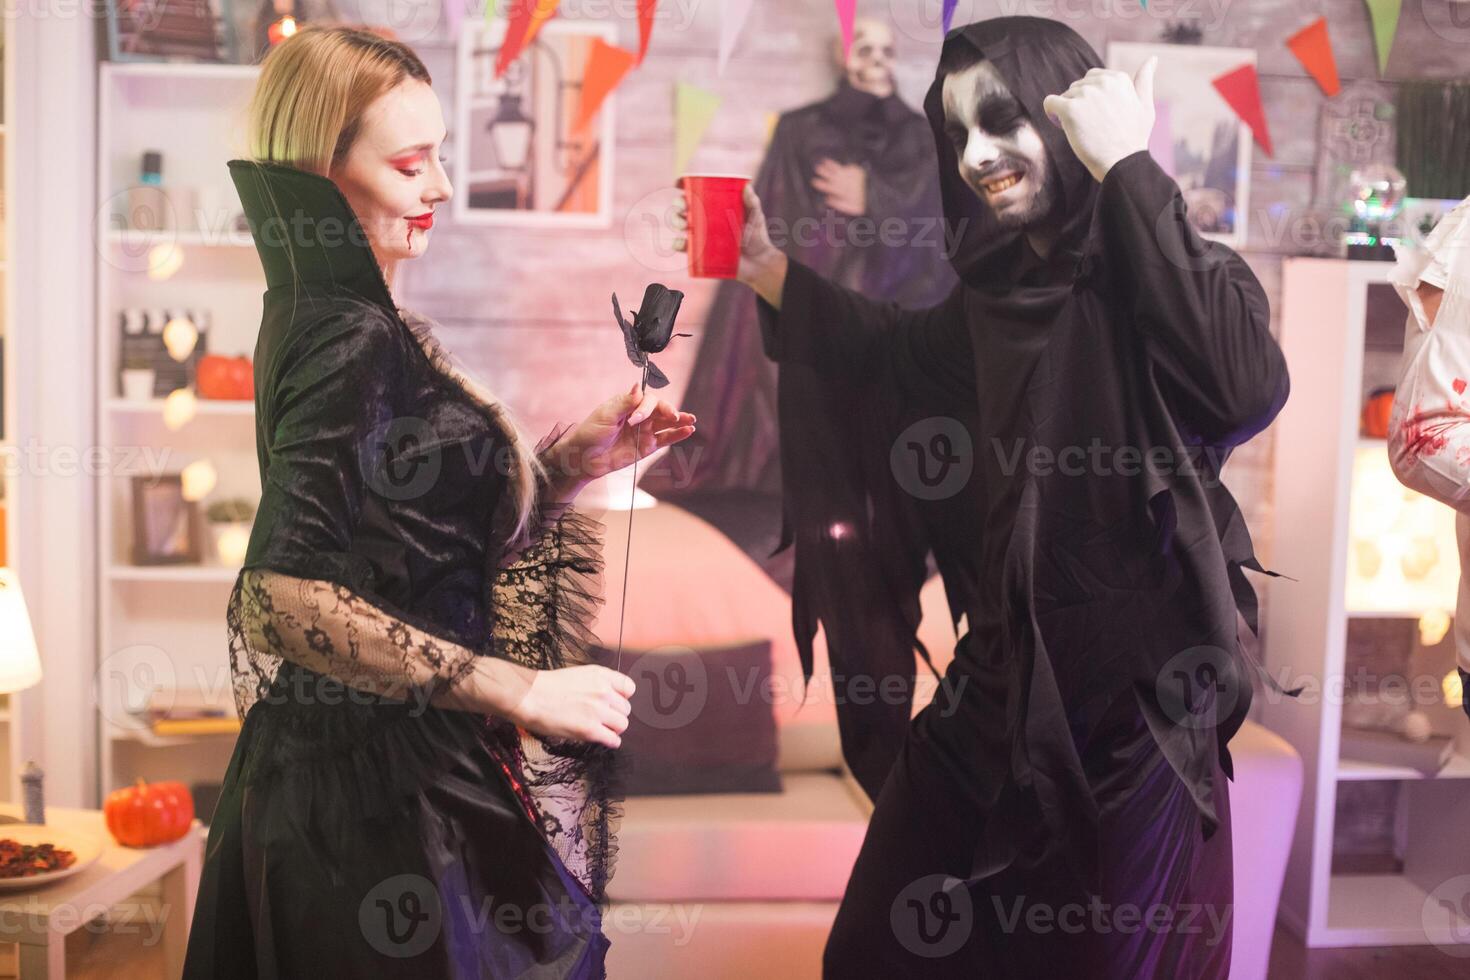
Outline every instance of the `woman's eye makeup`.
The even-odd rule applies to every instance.
[[[419,154],[411,157],[393,162],[397,169],[406,176],[413,177],[421,175],[423,171],[422,167],[412,166],[422,158],[423,154]],[[439,155],[440,164],[447,166],[450,158],[446,155]]]

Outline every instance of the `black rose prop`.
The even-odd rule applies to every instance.
[[[623,316],[616,294],[612,294],[612,303],[616,319],[622,330],[629,359],[635,365],[644,369],[644,387],[662,388],[669,383],[667,376],[649,359],[649,355],[663,351],[674,336],[690,337],[688,333],[673,334],[674,323],[684,296],[683,292],[655,283],[647,286],[640,309],[632,311],[632,323]]]

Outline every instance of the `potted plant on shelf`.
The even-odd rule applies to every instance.
[[[223,565],[237,566],[243,563],[256,507],[249,501],[238,497],[213,502],[207,507],[206,514],[210,530],[211,552],[214,561]]]

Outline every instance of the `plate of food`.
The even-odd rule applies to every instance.
[[[96,861],[102,854],[105,844],[101,839],[51,826],[20,823],[0,824],[0,891],[11,891],[44,886],[78,873]]]

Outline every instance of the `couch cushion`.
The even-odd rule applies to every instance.
[[[839,900],[866,831],[867,817],[845,782],[835,773],[786,773],[781,794],[732,794],[628,798],[618,837],[617,868],[607,892],[614,901],[767,900]]]
[[[621,625],[624,650],[674,644],[697,646],[739,642],[756,636],[771,638],[774,711],[780,731],[778,767],[782,772],[835,770],[842,765],[831,677],[821,628],[814,639],[815,672],[804,705],[802,674],[792,628],[791,597],[717,528],[680,507],[661,503],[645,509],[600,511],[596,514],[605,524],[605,600],[594,628],[605,644],[615,647]],[[919,596],[924,615],[918,632],[941,673],[953,654],[955,636],[939,576],[929,580]],[[934,680],[916,656],[919,683],[915,711],[933,696]],[[626,615],[620,622],[625,560],[628,578]],[[630,514],[635,514],[631,555],[627,550]],[[587,504],[595,509],[598,498],[593,494]]]
[[[594,643],[590,659],[611,668],[619,666],[638,685],[631,699],[632,711],[618,751],[624,762],[625,790],[628,795],[779,792],[782,784],[777,769],[777,733],[769,690],[771,678],[771,642],[766,638],[743,643],[700,646],[667,645],[646,650],[625,648],[620,659],[614,651]]]

